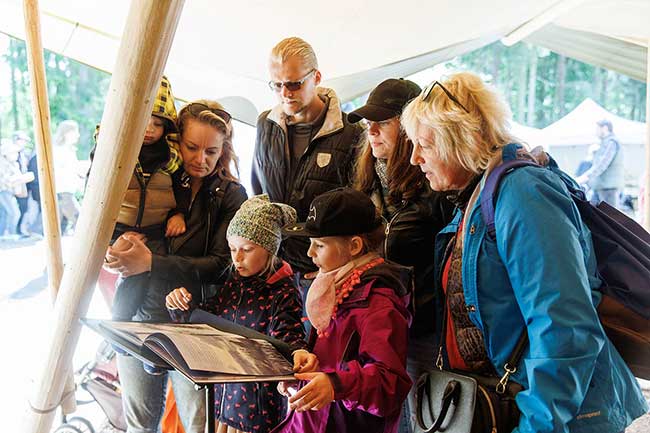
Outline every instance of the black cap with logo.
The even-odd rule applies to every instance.
[[[365,105],[348,114],[348,119],[351,123],[355,123],[359,121],[363,118],[377,122],[386,120],[396,116],[400,115],[403,109],[408,102],[418,96],[421,92],[421,88],[415,83],[409,80],[392,78],[384,81],[377,86],[369,95]]]
[[[381,225],[381,218],[377,215],[374,204],[366,194],[351,188],[338,188],[322,194],[313,199],[310,205],[310,211],[305,223],[287,225],[281,230],[285,236],[319,237],[338,236],[349,236],[370,233]]]

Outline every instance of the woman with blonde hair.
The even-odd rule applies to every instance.
[[[406,107],[402,116],[402,124],[414,145],[410,163],[420,167],[433,190],[446,192],[452,196],[459,210],[450,224],[442,230],[436,241],[438,294],[443,301],[436,316],[441,339],[437,365],[516,383],[523,389],[515,395],[509,414],[502,417],[497,426],[505,431],[526,432],[573,432],[592,431],[618,433],[649,409],[633,376],[603,330],[596,311],[600,297],[596,263],[590,234],[564,184],[557,174],[543,166],[528,166],[512,171],[502,179],[494,204],[494,230],[488,229],[482,215],[484,184],[490,172],[503,161],[514,158],[532,158],[508,131],[509,110],[495,92],[472,73],[458,73],[441,82],[435,81]],[[504,368],[524,332],[528,334],[519,364]],[[485,423],[488,431],[496,425],[475,415],[474,426]],[[492,387],[490,391],[500,405],[503,401]]]
[[[148,273],[150,279],[149,288],[133,319],[140,321],[170,321],[165,304],[165,296],[176,287],[184,286],[198,302],[209,296],[215,284],[222,283],[230,264],[230,252],[226,238],[227,227],[240,206],[246,199],[246,191],[230,168],[237,162],[232,143],[233,128],[230,115],[217,101],[199,100],[182,107],[178,115],[180,151],[183,161],[183,169],[173,173],[181,177],[178,185],[189,190],[192,200],[186,219],[187,230],[183,234],[169,239],[168,255],[154,254],[138,236],[130,236],[131,247],[125,251],[108,250],[106,266],[126,276]],[[147,370],[158,375],[148,374],[136,358],[119,355],[118,367],[123,388],[123,399],[129,432],[156,432],[162,415],[167,379],[166,372]],[[192,384],[176,372],[170,374],[179,411],[186,432],[203,432],[205,425],[205,404],[203,391],[194,390]]]

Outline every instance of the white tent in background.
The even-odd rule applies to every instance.
[[[585,159],[590,145],[599,142],[596,133],[596,122],[606,118],[612,122],[615,134],[623,147],[626,171],[626,183],[636,187],[643,172],[644,166],[644,148],[646,129],[645,123],[625,119],[611,113],[588,97],[572,111],[561,119],[541,130],[546,142],[547,149],[563,169],[569,173],[574,173],[581,160]]]

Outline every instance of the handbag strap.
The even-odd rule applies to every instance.
[[[432,400],[429,394],[430,386],[430,375],[424,375],[418,382],[416,386],[416,420],[420,429],[425,433],[435,432],[439,430],[445,419],[450,406],[452,403],[456,406],[460,398],[461,387],[459,382],[455,380],[450,380],[444,389],[439,415],[436,419],[431,407],[431,404],[427,405],[429,410],[430,418],[435,421],[430,427],[426,427],[425,422],[422,416],[422,404],[424,393],[427,393],[428,402]]]
[[[506,390],[510,376],[516,372],[524,352],[528,344],[528,338],[527,329],[524,328],[504,366],[505,371],[496,386],[495,393],[502,395]],[[443,370],[443,348],[446,343],[447,322],[449,305],[445,291],[443,290],[444,305],[443,309],[442,330],[438,352],[435,365],[439,370]],[[451,239],[445,251],[443,262],[443,267],[453,251],[456,240],[456,236]]]

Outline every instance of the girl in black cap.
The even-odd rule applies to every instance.
[[[411,274],[410,269],[386,261],[376,252],[382,244],[384,229],[381,219],[376,214],[374,205],[364,193],[348,188],[341,188],[320,195],[312,201],[306,223],[285,227],[284,233],[288,235],[310,237],[309,257],[320,270],[307,295],[306,308],[309,319],[317,334],[312,352],[319,358],[321,372],[296,374],[302,386],[297,392],[292,392],[287,384],[280,383],[279,390],[289,396],[289,401],[292,411],[287,419],[276,428],[274,432],[357,432],[366,431],[392,433],[397,431],[401,408],[411,384],[406,368],[406,352],[410,315]]]

